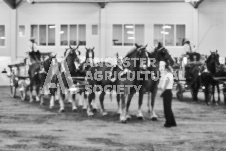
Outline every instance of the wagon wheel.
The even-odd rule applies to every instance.
[[[176,96],[177,94],[177,98],[179,101],[183,101],[183,91],[182,86],[179,82],[177,86],[177,91]]]

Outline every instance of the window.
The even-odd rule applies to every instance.
[[[144,43],[144,25],[140,24],[135,24],[137,25],[131,24],[127,24],[123,25],[119,24],[114,24],[113,27],[113,45],[116,46],[133,46],[135,43],[142,44]]]
[[[5,26],[4,25],[0,25],[0,46],[5,46],[5,38],[6,40],[5,33]]]
[[[55,25],[48,25],[48,46],[55,46]]]
[[[116,46],[122,46],[122,25],[113,25],[113,45]]]
[[[92,35],[98,35],[98,25],[92,25]]]
[[[135,25],[135,43],[140,44],[144,44],[144,25]]]
[[[77,25],[70,25],[70,45],[77,45]]]
[[[23,25],[19,25],[19,36],[21,37],[25,36],[25,26]]]
[[[78,44],[82,45],[86,45],[86,25],[61,25],[61,29],[60,33],[61,37],[61,46],[72,45],[78,45]]]
[[[55,32],[56,26],[54,25],[31,25],[31,38],[32,36],[35,40],[35,42],[41,46],[55,46]]]
[[[124,46],[132,46],[135,38],[134,35],[134,25],[130,24],[126,24],[128,25],[124,25]]]
[[[185,37],[185,25],[176,25],[176,46],[182,46],[182,41]]]
[[[68,25],[61,25],[61,32],[60,30],[61,38],[61,44],[62,46],[67,45],[68,45]]]
[[[159,42],[163,43],[163,34],[161,34],[162,29],[162,25],[158,24],[157,24],[155,25],[154,26],[154,43],[158,43]]]
[[[36,43],[38,44],[38,25],[31,25],[31,37],[33,37],[34,38]]]
[[[154,27],[154,43],[160,42],[163,43],[164,46],[182,46],[182,39],[186,38],[185,37],[185,25],[181,25],[163,24],[155,24]]]
[[[86,45],[86,25],[79,25],[79,38],[78,36],[79,44],[82,45]]]
[[[47,34],[46,25],[40,25],[39,28],[39,45],[42,46],[46,46],[47,42],[47,37],[46,39],[47,35],[46,37]]]
[[[165,46],[175,46],[174,39],[175,35],[174,37],[174,25],[167,25],[168,28],[164,28],[163,32],[164,31],[166,31],[164,32],[169,34],[166,34],[165,35]]]

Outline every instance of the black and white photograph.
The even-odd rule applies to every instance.
[[[0,151],[226,151],[226,0],[0,0]]]

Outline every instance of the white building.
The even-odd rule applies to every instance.
[[[80,41],[83,46],[80,48],[83,54],[85,52],[84,47],[95,47],[95,55],[98,57],[106,57],[113,56],[117,51],[122,57],[133,47],[134,43],[148,44],[150,50],[155,41],[162,41],[173,57],[177,57],[184,53],[181,44],[182,38],[186,38],[193,42],[197,47],[199,52],[203,54],[209,54],[210,50],[217,50],[221,55],[225,56],[226,45],[224,41],[226,38],[226,32],[224,32],[226,28],[226,9],[226,0],[201,0],[197,2],[201,4],[195,9],[191,4],[182,0],[110,0],[103,0],[99,1],[89,0],[82,1],[76,0],[34,0],[34,5],[25,0],[15,0],[19,5],[14,9],[8,7],[13,4],[6,0],[0,0],[0,56],[13,60],[26,56],[25,52],[28,51],[28,42],[31,37],[35,37],[37,43],[40,51],[56,52],[58,56],[62,56],[65,48],[70,44],[75,45]],[[171,27],[163,29],[162,26]],[[4,62],[1,67],[5,66]]]

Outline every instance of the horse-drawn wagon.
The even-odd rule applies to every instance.
[[[185,55],[184,55],[176,61],[176,65],[174,65],[175,77],[175,83],[177,92],[176,93],[178,100],[183,101],[183,94],[184,92],[188,92],[190,91],[192,96],[194,100],[197,100],[197,94],[200,89],[202,89],[199,79],[199,77],[204,70],[205,64],[205,56],[203,55],[199,55],[198,53],[194,53],[192,54],[191,54],[193,59],[188,59],[192,57],[191,56]]]
[[[16,97],[17,88],[18,88],[20,92],[20,96],[22,100],[25,100],[27,95],[27,90],[30,83],[29,74],[28,76],[29,65],[28,58],[24,58],[23,61],[18,62],[10,64],[8,66],[10,70],[10,74],[9,72],[8,76],[10,80],[10,92],[12,97]],[[46,52],[44,53],[40,53],[42,62],[45,58],[45,57],[50,55],[52,53],[50,52]],[[42,63],[41,61],[40,64]]]

